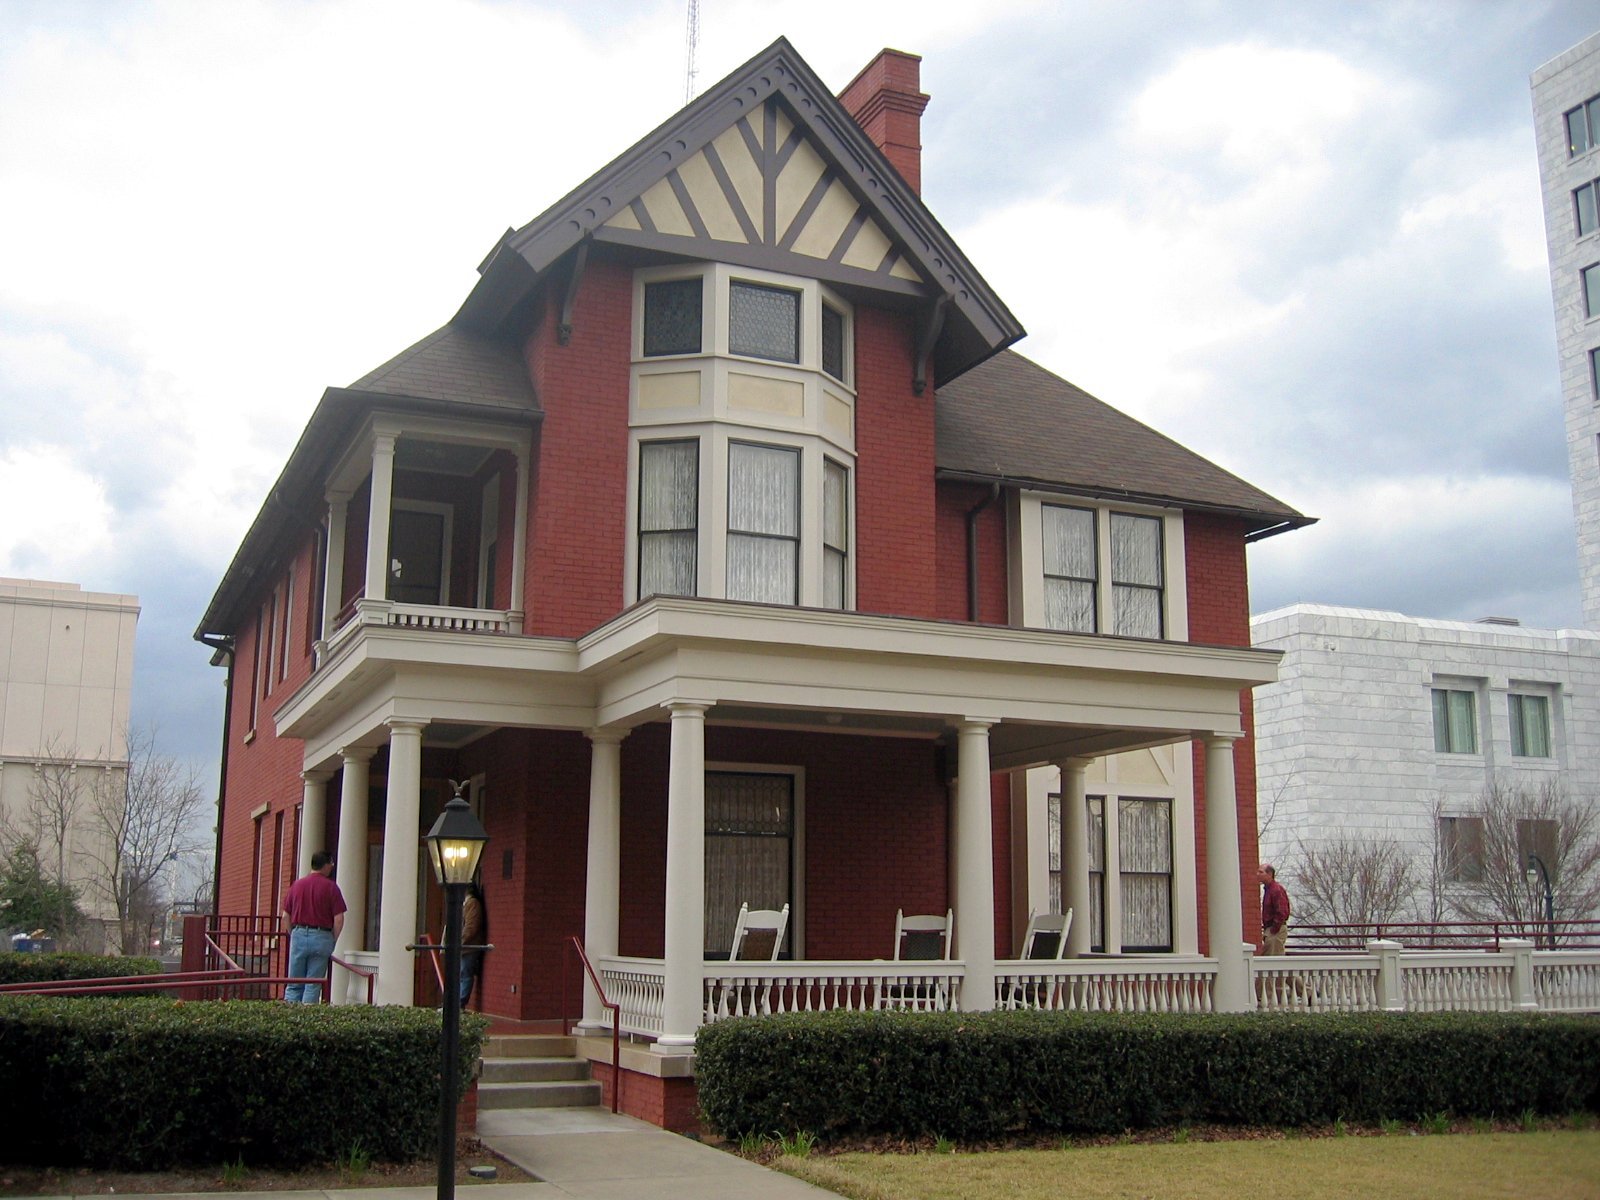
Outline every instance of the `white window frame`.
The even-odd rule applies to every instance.
[[[1483,689],[1481,681],[1451,677],[1435,677],[1430,686],[1429,703],[1431,749],[1435,755],[1452,760],[1479,758],[1483,756],[1485,743]],[[1449,710],[1450,701],[1448,697],[1456,694],[1469,696],[1472,706],[1473,746],[1469,749],[1458,749],[1451,745]],[[1446,722],[1443,736],[1448,748],[1440,748],[1440,729],[1437,697],[1441,694],[1446,696]]]
[[[1043,544],[1043,506],[1049,504],[1093,511],[1095,518],[1097,572],[1096,583],[1096,636],[1113,636],[1105,633],[1113,627],[1113,582],[1111,576],[1111,515],[1118,514],[1158,518],[1161,522],[1162,604],[1162,640],[1181,641],[1188,637],[1184,526],[1182,510],[1135,504],[1111,504],[1083,497],[1051,493],[1019,491],[1010,496],[1009,544],[1011,621],[1029,628],[1051,628],[1046,621]]]
[[[440,594],[436,603],[430,607],[448,607],[450,599],[454,506],[448,503],[403,498],[391,500],[390,513],[389,564],[385,564],[386,594],[388,593],[394,553],[393,538],[393,522],[395,514],[403,512],[437,515],[442,517],[442,525],[440,575]],[[413,601],[396,601],[396,603],[417,604]]]

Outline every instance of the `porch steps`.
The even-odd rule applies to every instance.
[[[478,1105],[481,1110],[596,1106],[602,1102],[601,1084],[591,1078],[588,1060],[577,1057],[575,1040],[564,1035],[492,1035],[485,1040],[478,1087]]]

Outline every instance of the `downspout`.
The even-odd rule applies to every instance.
[[[220,915],[220,893],[221,861],[225,807],[225,797],[231,735],[231,720],[234,665],[234,643],[230,636],[202,635],[196,639],[214,650],[213,665],[221,665],[221,660],[226,659],[225,696],[223,735],[218,788],[213,877],[212,916]]]
[[[979,604],[977,517],[998,499],[1002,486],[997,482],[992,484],[989,495],[966,513],[968,596],[968,621],[978,622]]]

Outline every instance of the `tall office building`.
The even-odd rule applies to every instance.
[[[1535,126],[1540,167],[1577,534],[1585,624],[1600,630],[1600,34],[1595,34],[1538,69],[1532,77]]]

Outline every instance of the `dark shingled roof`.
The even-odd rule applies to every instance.
[[[1314,521],[1234,475],[1009,349],[937,389],[936,426],[936,463],[941,477],[1003,482],[1089,496],[1141,500],[1238,515],[1254,522],[1256,532],[1277,526],[1299,527]]]
[[[448,324],[418,342],[352,384],[348,390],[516,410],[538,410],[539,404],[528,376],[528,370],[515,346],[473,333]]]

